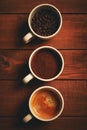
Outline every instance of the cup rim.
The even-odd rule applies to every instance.
[[[51,46],[42,46],[40,47],[39,47],[33,51],[29,58],[29,67],[31,72],[33,76],[41,81],[47,81],[45,82],[50,81],[52,81],[57,78],[59,77],[62,72],[64,68],[64,59],[61,53],[59,52],[61,51],[59,51],[55,48]],[[51,78],[45,79],[38,76],[33,72],[31,65],[32,59],[34,54],[38,51],[42,49],[46,49],[45,48],[47,49],[51,49],[57,53],[58,53],[58,54],[60,57],[62,61],[62,64],[61,69],[57,75]]]
[[[34,35],[42,39],[48,39],[56,35],[60,30],[62,26],[62,20],[63,22],[62,17],[62,16],[59,10],[60,9],[56,9],[58,8],[54,6],[54,5],[46,3],[47,4],[41,4],[33,8],[30,13],[28,19],[28,24],[31,31]],[[30,21],[32,15],[34,11],[40,7],[42,7],[43,6],[48,6],[52,8],[59,14],[60,18],[60,24],[57,30],[58,31],[54,31],[56,32],[51,35],[47,36],[42,36],[38,34],[32,29],[31,22],[30,23],[31,19]]]
[[[60,91],[57,89],[51,86],[44,86],[40,87],[35,90],[34,91],[31,95],[29,99],[28,105],[30,110],[30,111],[35,118],[41,121],[46,121],[46,122],[55,120],[55,119],[59,117],[63,111],[64,107],[64,99]],[[34,113],[31,106],[31,101],[34,94],[40,90],[42,89],[50,89],[54,91],[60,96],[61,100],[62,103],[61,108],[57,115],[56,115],[53,117],[49,119],[39,118],[41,117],[39,117],[35,114]]]

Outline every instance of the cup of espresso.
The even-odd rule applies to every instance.
[[[30,30],[30,32],[29,33],[25,35],[23,39],[26,44],[30,42],[32,38],[37,37],[44,40],[47,39],[51,38],[57,34],[60,30],[62,25],[62,17],[60,11],[54,6],[50,4],[41,4],[37,6],[33,9],[32,10],[29,15],[28,18],[28,23]]]
[[[28,74],[25,78],[24,76],[23,82],[26,83],[27,83],[34,78],[36,78],[41,81],[51,81],[59,77],[62,72],[64,68],[64,60],[62,55],[56,48],[49,46],[44,46],[40,47],[34,50],[30,56],[28,64],[29,64],[30,74]]]
[[[31,113],[27,115],[23,118],[23,121],[26,123],[32,119],[34,117],[39,120],[42,121],[50,121],[54,120],[60,116],[64,108],[64,100],[62,94],[59,92],[60,91],[50,86],[43,86],[39,88],[34,91],[31,95],[29,99],[28,105]]]

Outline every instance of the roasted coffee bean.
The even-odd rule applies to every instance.
[[[56,14],[52,11],[51,11],[48,9],[42,9],[40,10],[34,14],[33,18],[32,19],[32,27],[34,31],[38,34],[42,36],[49,36],[55,33],[57,30],[60,24],[60,21],[57,14],[57,17]]]

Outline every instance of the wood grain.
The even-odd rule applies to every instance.
[[[29,130],[37,130],[35,129],[41,130],[45,130],[43,129],[50,130],[48,129],[53,130],[59,130],[57,129],[61,130],[65,130],[66,127],[67,129],[68,130],[87,130],[87,118],[75,118],[77,117],[69,118],[61,118],[57,119],[54,121],[48,123],[42,122],[40,122],[36,120],[31,122],[27,124],[19,123],[19,120],[17,118],[7,117],[8,118],[4,117],[6,118],[0,118],[0,128],[1,130],[5,129],[10,130],[18,130],[16,129],[22,130],[26,130],[24,129]]]
[[[34,51],[32,50],[1,50],[0,53],[0,79],[12,79],[17,80],[21,79],[20,80],[26,75],[30,72],[28,66],[28,60],[30,56],[30,54]],[[60,51],[62,54],[64,58],[65,65],[64,69],[62,73],[59,77],[59,79],[87,79],[87,50],[60,50]]]
[[[0,0],[0,130],[58,130],[87,130],[87,0],[66,0],[68,1],[62,0],[44,0],[44,2],[41,0]],[[60,50],[64,58],[65,66],[63,72],[58,79],[51,82],[40,82],[39,80],[35,79],[26,85],[22,81],[23,77],[29,73],[30,71],[28,67],[28,60],[30,56],[34,49],[40,46],[46,46],[44,45],[52,46]],[[64,110],[62,114],[59,118],[54,121],[46,123],[45,122],[41,122],[35,119],[34,119],[29,123],[25,125],[22,121],[23,117],[30,112],[28,106],[28,101],[30,96],[35,89],[41,86],[45,86],[46,85],[51,86],[59,90],[62,94],[64,98]],[[27,19],[30,12],[34,7],[43,3],[49,3],[55,5],[59,9],[62,14],[63,18],[63,24],[61,29],[59,33],[53,38],[47,41],[43,41],[36,38],[29,43],[30,44],[25,45],[22,39],[24,35],[30,31],[28,26]]]
[[[50,3],[49,0],[44,0],[44,2],[41,0],[34,0],[36,1],[32,0],[33,1],[29,0],[21,0],[23,1],[19,0],[18,1],[14,0],[3,0],[3,1],[1,0],[0,3],[0,13],[25,13],[30,12],[32,8],[33,8],[39,4],[48,3],[55,5],[62,13],[87,13],[87,7],[86,9],[87,5],[87,1],[85,0],[82,1],[80,0],[81,1],[77,0],[75,1],[71,0],[67,0],[67,2],[64,0],[57,0],[59,1],[55,0],[50,0]]]
[[[36,38],[33,40],[27,45],[24,44],[23,39],[23,38],[29,31],[28,23],[27,22],[28,14],[6,14],[2,15],[1,13],[0,18],[0,49],[34,49],[40,46],[45,45],[49,45],[59,49],[87,49],[87,25],[86,27],[87,21],[87,16],[85,13],[84,15],[78,14],[79,15],[71,14],[63,14],[63,24],[61,29],[59,33],[53,38],[47,41],[42,41]]]
[[[28,100],[33,91],[37,88],[43,86],[47,86],[45,85],[51,86],[59,90],[62,94],[64,98],[64,101],[65,105],[64,110],[61,116],[60,117],[79,117],[87,117],[87,81],[71,80],[56,80],[48,83],[44,83],[40,82],[34,80],[34,81],[26,85],[19,81],[12,81],[0,80],[0,101],[1,99],[0,106],[0,115],[1,117],[12,116],[16,116],[20,118],[22,118],[24,116],[29,113],[28,104]]]

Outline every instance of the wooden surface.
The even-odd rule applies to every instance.
[[[27,22],[28,15],[33,8],[39,4],[43,3],[43,1],[39,0],[32,1],[28,0],[1,0],[0,3],[0,130],[37,130],[87,130],[87,1],[85,0],[82,1],[80,0],[75,1],[71,0],[44,0],[45,3],[49,3],[55,5],[59,9],[62,14],[63,18],[63,25],[60,32],[53,38],[47,41],[42,41],[36,38],[29,43],[30,44],[25,45],[22,39],[23,37],[29,30]],[[64,70],[58,79],[47,83],[41,82],[35,79],[26,85],[22,84],[22,78],[30,72],[28,66],[28,60],[30,55],[34,49],[40,46],[44,46],[45,45],[53,46],[58,49],[62,54],[64,58],[65,64]],[[47,123],[41,122],[35,119],[30,122],[26,124],[22,123],[22,118],[29,112],[28,105],[28,100],[32,92],[37,88],[44,85],[49,85],[53,87],[58,89],[62,94],[64,98],[65,104],[64,110],[62,114],[59,118],[54,121]]]

